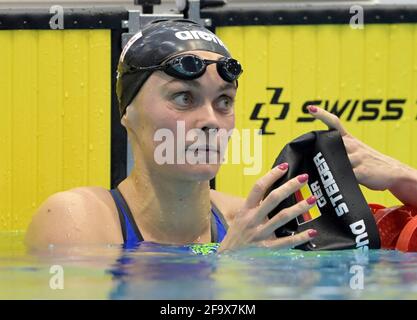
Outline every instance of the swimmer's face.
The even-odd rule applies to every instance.
[[[221,129],[222,134],[231,132],[234,127],[234,101],[236,93],[236,85],[225,81],[220,77],[216,69],[216,64],[207,65],[207,71],[199,78],[185,81],[174,78],[160,71],[153,73],[145,83],[127,110],[125,115],[122,119],[122,124],[127,128],[131,142],[137,150],[135,156],[137,161],[145,161],[147,167],[156,172],[185,180],[199,181],[212,179],[216,174],[220,166],[222,155],[221,145],[222,138],[209,129]],[[222,55],[205,51],[189,51],[193,54],[205,59],[218,60]],[[174,164],[161,164],[161,150],[167,150],[173,157]],[[185,142],[181,137],[181,126],[185,129],[185,136],[189,135]],[[206,146],[211,149],[214,145],[219,152],[202,150]],[[172,133],[173,143],[166,139],[168,131]],[[200,146],[200,150],[192,150],[198,145]],[[201,139],[197,139],[196,133],[200,134]],[[181,159],[186,163],[180,164]],[[159,135],[160,139],[155,139]],[[205,141],[201,140],[205,136]],[[168,155],[165,159],[169,159]]]

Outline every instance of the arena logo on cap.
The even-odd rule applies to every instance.
[[[215,35],[214,34],[198,30],[194,30],[190,31],[179,31],[175,33],[175,35],[178,39],[183,40],[198,40],[202,39],[203,40],[220,44],[222,46],[227,49],[223,42]]]

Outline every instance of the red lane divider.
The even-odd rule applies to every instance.
[[[395,249],[406,252],[417,251],[417,209],[409,206],[400,206],[388,208],[374,204],[370,204],[370,207],[373,212],[379,231],[381,242],[381,248],[386,249]]]

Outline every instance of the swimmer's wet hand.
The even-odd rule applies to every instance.
[[[292,179],[273,191],[264,199],[263,198],[268,189],[273,185],[273,183],[284,175],[288,169],[288,164],[284,163],[275,167],[264,176],[257,181],[250,193],[243,206],[236,215],[232,223],[229,227],[227,234],[220,246],[218,252],[252,246],[272,248],[277,249],[292,248],[312,240],[317,234],[317,230],[311,229],[307,230],[301,233],[286,237],[276,238],[274,231],[308,210],[314,206],[317,199],[313,196],[294,205],[282,210],[271,219],[268,218],[268,214],[281,202],[289,196],[304,186],[308,180],[308,174],[302,174]]]
[[[321,108],[314,106],[308,106],[309,113],[315,118],[320,120],[330,128],[338,130],[343,140],[344,145],[353,170],[358,182],[359,183],[373,190],[388,190],[403,203],[408,205],[417,206],[417,199],[415,195],[417,191],[417,171],[403,163],[372,148],[350,134],[346,130],[337,116]]]
[[[338,130],[341,136],[354,173],[359,183],[373,190],[383,190],[390,189],[396,177],[402,170],[402,164],[398,161],[381,153],[362,142],[348,133],[337,116],[323,109],[313,106],[309,106],[308,109],[311,115],[315,118],[320,120],[330,128]]]

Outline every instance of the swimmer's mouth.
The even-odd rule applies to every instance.
[[[187,151],[197,151],[214,152],[219,153],[219,149],[215,146],[207,145],[202,145],[198,146],[193,146],[187,147]]]

